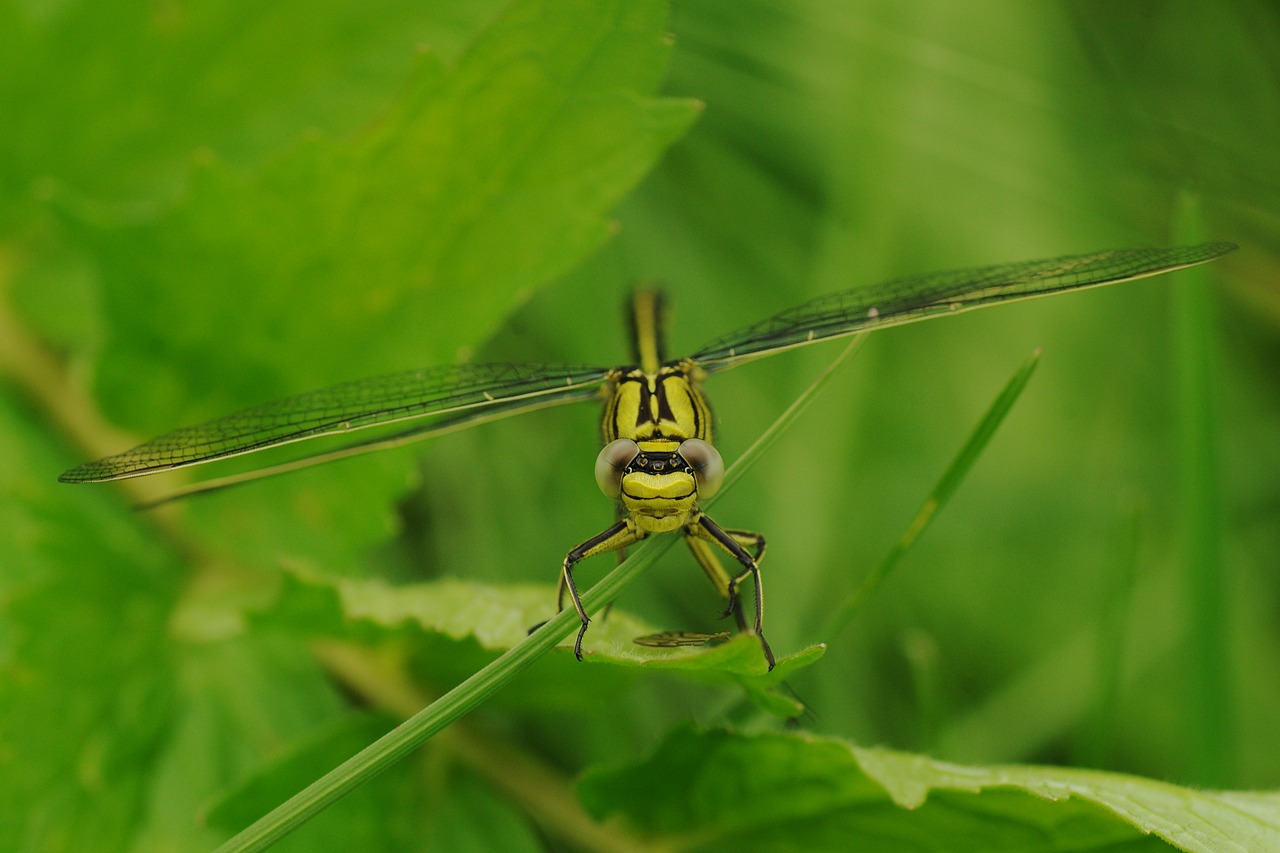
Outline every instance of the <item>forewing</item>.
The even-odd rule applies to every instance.
[[[419,418],[446,416],[452,429],[472,422],[589,397],[611,374],[600,367],[499,364],[449,366],[393,373],[354,381],[260,405],[195,426],[182,428],[152,439],[128,451],[70,469],[58,479],[65,482],[93,482],[133,477],[194,465],[308,439]]]
[[[1210,261],[1238,247],[1229,243],[1208,243],[1194,246],[1148,249],[1126,249],[899,278],[876,286],[847,290],[823,296],[712,342],[692,357],[709,372],[726,369],[749,359],[785,349],[883,327],[899,325],[996,304],[1120,282],[1155,275]]]

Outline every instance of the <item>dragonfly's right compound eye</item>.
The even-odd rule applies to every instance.
[[[636,442],[630,439],[617,439],[606,445],[598,455],[595,465],[595,479],[602,492],[611,499],[616,499],[620,496],[622,479],[624,471],[640,452]]]

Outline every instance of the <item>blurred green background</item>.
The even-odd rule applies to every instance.
[[[175,823],[212,790],[337,714],[341,705],[298,643],[242,631],[242,609],[266,598],[281,564],[406,582],[444,576],[552,585],[565,551],[609,522],[610,508],[591,483],[598,413],[590,406],[548,411],[192,502],[180,510],[178,546],[111,489],[57,485],[61,470],[139,438],[270,398],[368,374],[459,359],[616,364],[626,357],[621,305],[634,281],[661,281],[671,297],[676,354],[822,292],[919,272],[1127,246],[1231,239],[1243,249],[1209,268],[1210,298],[1183,304],[1205,323],[1179,327],[1176,289],[1163,278],[878,333],[750,476],[715,507],[718,521],[766,534],[767,633],[779,654],[821,640],[829,653],[790,685],[815,712],[803,726],[958,761],[1078,763],[1210,786],[1277,787],[1280,749],[1280,552],[1277,256],[1280,248],[1280,12],[1269,2],[776,2],[637,4],[613,41],[541,40],[558,22],[530,24],[530,44],[573,72],[549,95],[492,33],[505,3],[165,3],[0,3],[0,291],[5,307],[0,464],[7,555],[0,570],[0,773],[13,788],[0,815],[33,834],[84,807],[117,838],[132,837],[136,810],[93,811],[90,778],[122,778],[128,803],[150,802],[150,837],[181,837],[155,806],[162,781]],[[601,759],[640,756],[677,720],[718,721],[733,697],[663,679],[641,679],[605,696],[496,710],[489,719],[570,772]],[[1036,346],[1045,349],[1038,373],[958,494],[851,628],[834,637],[814,633],[890,547],[1007,377]],[[708,383],[725,459],[734,460],[836,353],[822,346],[735,370]],[[719,602],[685,551],[677,548],[618,604],[665,629],[713,630]],[[1198,328],[1209,330],[1207,379],[1184,382]],[[598,10],[577,2],[547,14],[587,20]],[[584,564],[583,583],[613,564]]]

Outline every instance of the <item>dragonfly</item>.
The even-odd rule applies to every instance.
[[[398,445],[532,410],[589,400],[603,401],[602,444],[594,469],[597,486],[615,505],[615,521],[567,552],[557,582],[557,609],[563,611],[566,592],[581,622],[572,650],[579,661],[589,622],[573,574],[582,559],[623,550],[653,535],[678,532],[727,605],[723,616],[734,616],[740,631],[756,635],[769,671],[776,659],[764,633],[761,564],[767,543],[759,532],[720,526],[700,508],[720,487],[726,467],[714,444],[712,413],[701,386],[707,377],[750,361],[816,343],[994,305],[1145,278],[1205,263],[1238,248],[1232,243],[1216,242],[1168,248],[1129,248],[913,276],[824,295],[712,341],[688,357],[669,359],[664,342],[664,300],[658,291],[639,289],[631,300],[632,363],[613,367],[530,364],[460,364],[399,372],[357,380],[271,402],[161,435],[127,451],[72,468],[58,479],[71,483],[112,481],[194,466],[305,440],[396,424],[399,431],[361,439],[335,450],[305,455],[290,463],[197,484],[179,493],[179,497],[335,459]],[[739,589],[750,580],[753,611],[748,621]],[[659,635],[650,645],[684,645],[681,634]],[[722,553],[737,563],[732,572],[723,568]]]

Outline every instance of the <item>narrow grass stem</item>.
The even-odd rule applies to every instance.
[[[1218,389],[1220,385],[1213,299],[1208,269],[1180,270],[1173,280],[1174,328],[1179,449],[1179,528],[1183,533],[1181,555],[1185,598],[1190,624],[1185,646],[1190,775],[1199,785],[1214,786],[1228,784],[1232,776],[1233,739],[1230,706],[1231,686],[1228,674],[1227,609],[1222,560],[1222,492],[1220,466]],[[1192,234],[1200,232],[1198,203],[1188,196],[1181,204],[1179,233]]]
[[[958,488],[1022,392],[1039,362],[1041,352],[1038,348],[1023,363],[1012,376],[954,458],[911,522],[884,558],[855,591],[831,617],[822,636],[829,639],[849,624],[872,594],[886,579],[900,560]]]

